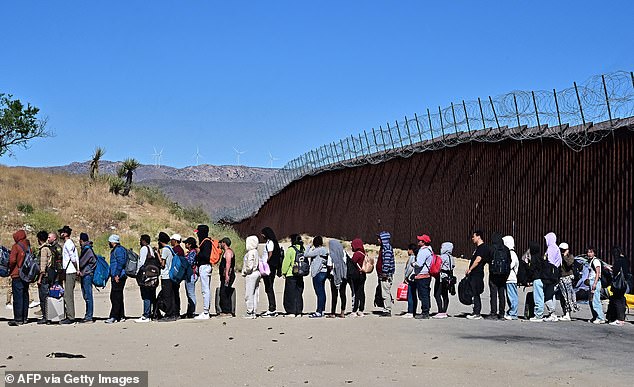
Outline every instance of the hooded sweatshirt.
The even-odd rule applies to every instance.
[[[506,236],[502,238],[502,239],[505,246],[510,250],[511,260],[511,264],[510,266],[511,270],[506,282],[507,283],[517,283],[517,274],[519,267],[519,260],[517,255],[514,249],[515,247],[514,238],[511,236]]]
[[[209,227],[205,225],[199,225],[197,228],[197,236],[199,240],[199,250],[196,258],[196,262],[199,267],[205,265],[210,265],[210,257],[212,249],[211,241],[207,240],[209,233]]]
[[[455,265],[452,258],[452,254],[454,246],[452,242],[444,242],[441,246],[441,254],[442,264],[441,271],[452,271]]]
[[[544,261],[541,252],[539,244],[537,242],[531,241],[529,243],[530,265],[530,272],[532,280],[541,279],[543,278],[543,273],[542,275],[544,265]]]
[[[361,271],[365,257],[365,252],[362,240],[358,238],[356,238],[351,242],[351,246],[354,253],[352,257],[353,262],[359,267],[359,271]]]
[[[393,249],[390,243],[391,238],[391,234],[386,231],[382,231],[379,236],[381,242],[381,246],[378,259],[377,266],[377,273],[380,277],[384,277],[393,275],[395,271],[395,262],[394,258]]]
[[[246,247],[247,251],[244,257],[243,262],[242,275],[246,276],[258,270],[258,256],[257,249],[259,241],[257,236],[252,235],[246,238]]]
[[[562,259],[560,250],[557,244],[556,237],[554,233],[550,232],[544,237],[546,241],[547,247],[546,255],[547,255],[548,262],[559,268],[561,264]]]
[[[330,255],[333,267],[332,273],[334,280],[335,288],[339,288],[342,282],[342,280],[346,278],[347,274],[347,269],[344,250],[342,244],[337,240],[333,239],[329,241],[329,247]]]
[[[22,266],[26,255],[25,251],[28,251],[30,248],[30,243],[27,239],[26,232],[23,230],[19,230],[13,234],[13,238],[15,243],[12,247],[10,252],[9,263],[9,271],[11,279],[20,279],[19,270]]]

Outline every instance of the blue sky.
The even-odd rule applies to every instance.
[[[193,164],[197,145],[205,163],[220,165],[236,163],[234,147],[243,152],[241,163],[252,166],[269,166],[269,152],[279,159],[273,166],[278,166],[308,150],[353,133],[455,101],[499,94],[512,90],[564,88],[598,73],[634,69],[634,31],[631,27],[634,1],[541,1],[465,1],[443,2],[405,1],[185,1],[98,1],[5,1],[0,7],[2,16],[0,90],[40,107],[56,137],[33,141],[29,150],[15,149],[15,157],[0,157],[0,164],[38,166],[59,165],[88,159],[96,146],[106,147],[106,160],[120,160],[130,156],[151,165],[153,148],[163,149],[163,164],[181,167]]]

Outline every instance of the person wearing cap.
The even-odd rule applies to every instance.
[[[186,315],[186,318],[195,318],[196,302],[195,285],[198,278],[196,267],[197,243],[196,239],[192,237],[188,237],[184,242],[185,246],[188,251],[186,256],[186,260],[192,268],[192,275],[188,278],[185,279],[185,286],[188,303]],[[180,235],[176,234],[171,238],[173,238]]]
[[[83,298],[86,306],[86,311],[82,322],[87,323],[93,322],[93,312],[94,308],[92,288],[93,284],[92,281],[94,272],[96,268],[96,264],[97,260],[87,233],[80,233],[80,242],[81,252],[79,258],[79,267],[80,269],[78,273],[81,278],[81,286]]]
[[[564,315],[558,321],[571,321],[571,317],[570,314],[579,310],[576,300],[576,293],[573,286],[574,278],[574,273],[573,269],[574,263],[574,255],[571,254],[568,243],[562,242],[559,246],[560,252],[561,250],[562,262],[560,268],[561,276],[559,282],[559,288],[561,292],[560,302]]]
[[[65,273],[64,278],[64,295],[63,295],[65,306],[66,318],[60,322],[61,325],[74,324],[75,318],[74,291],[77,278],[77,273],[79,270],[79,259],[77,250],[75,245],[71,238],[72,229],[67,224],[64,227],[58,230],[60,237],[63,241],[62,254],[63,259],[62,261],[63,269]]]
[[[173,234],[170,238],[170,244],[175,254],[180,257],[185,258],[185,252],[181,245],[182,238],[180,234]],[[180,317],[181,304],[180,299],[180,283],[174,282],[172,286],[173,291],[174,295],[174,304],[176,312],[176,316]]]
[[[176,321],[179,316],[174,305],[174,288],[175,283],[170,279],[169,274],[173,258],[173,250],[170,246],[170,236],[164,232],[160,232],[158,236],[159,249],[160,253],[159,259],[161,264],[161,272],[160,276],[161,280],[161,290],[159,294],[160,303],[164,304],[165,318],[161,319],[162,322],[167,322]]]
[[[120,237],[113,233],[108,240],[111,249],[110,258],[111,293],[110,292],[111,309],[109,317],[104,323],[110,324],[124,320],[125,320],[124,301],[124,296],[123,291],[125,286],[126,278],[125,268],[127,259],[127,251],[120,243]]]
[[[212,249],[212,243],[209,237],[209,227],[206,225],[198,225],[197,229],[193,231],[197,234],[199,245],[198,253],[196,259],[199,277],[201,284],[201,290],[203,298],[203,312],[194,318],[198,320],[204,320],[209,319],[209,315],[211,298],[211,285],[212,267],[210,260]]]
[[[417,254],[416,259],[413,263],[415,283],[419,299],[421,300],[422,309],[422,313],[416,316],[416,312],[414,309],[414,318],[419,319],[429,319],[430,305],[431,277],[429,270],[432,264],[433,258],[433,251],[431,245],[431,239],[428,235],[424,234],[417,237],[419,249]]]

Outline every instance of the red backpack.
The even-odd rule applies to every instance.
[[[442,258],[438,255],[434,253],[432,253],[432,262],[429,268],[429,274],[432,276],[436,277],[440,274],[442,266]]]

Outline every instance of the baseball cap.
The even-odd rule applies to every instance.
[[[431,238],[428,235],[424,234],[422,235],[417,237],[418,240],[423,242],[425,243],[429,243],[431,242]]]
[[[569,247],[568,243],[564,242],[562,242],[559,246],[560,249],[563,250],[568,250],[569,248]]]
[[[173,234],[170,239],[173,240],[177,240],[175,241],[181,242],[182,238],[180,234]]]

